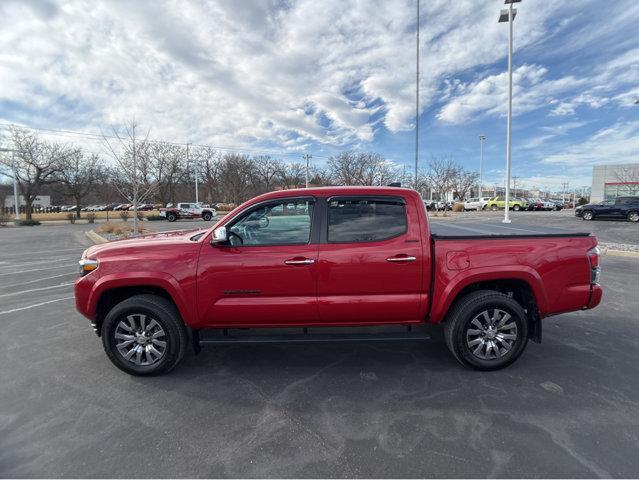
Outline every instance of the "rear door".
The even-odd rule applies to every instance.
[[[423,289],[422,276],[424,259],[422,253],[422,239],[415,205],[408,209],[403,198],[386,196],[376,197],[354,196],[328,198],[320,236],[318,296],[320,320],[323,324],[399,323],[419,320]]]

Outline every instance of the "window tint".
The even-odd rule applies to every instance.
[[[369,200],[359,199],[345,200],[329,200],[328,209],[328,242],[363,242],[383,240],[402,234],[406,231],[406,218],[404,205],[396,201],[390,200]]]
[[[309,242],[310,237],[313,202],[308,200],[287,200],[281,202],[269,204],[250,211],[243,215],[229,227],[231,243],[235,245],[284,245],[305,244]]]

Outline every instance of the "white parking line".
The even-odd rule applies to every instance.
[[[77,271],[78,266],[77,264],[71,265],[66,264],[68,265],[63,265],[51,267],[45,267],[33,269],[25,270],[20,270],[12,272],[0,273],[0,276],[12,275],[24,273],[34,272],[38,271],[56,269],[67,268],[71,268],[75,267],[77,269],[73,271]]]
[[[80,257],[72,256],[62,257],[43,259],[31,262],[17,262],[7,265],[3,268],[15,267],[20,266],[30,266],[45,263],[56,263],[60,262],[69,261]]]
[[[67,300],[74,298],[73,296],[69,296],[71,297],[66,297],[48,301],[30,305],[23,307],[16,308],[9,310],[4,311],[0,311],[0,315],[7,314],[24,310],[34,308],[52,303]]]
[[[39,291],[48,290],[52,289],[65,287],[68,286],[73,285],[73,282],[62,284],[46,287],[27,290],[23,290],[18,292],[9,293],[5,294],[1,294],[0,297],[5,297],[18,295]]]
[[[29,281],[16,284],[12,284],[12,286],[21,286],[36,283],[38,282],[47,280],[61,277],[66,276],[78,275],[78,273],[76,272],[67,272],[65,273],[56,275],[48,277],[41,277],[34,280]]]
[[[46,254],[51,253],[50,251],[46,250],[42,250],[38,251],[24,252],[19,252],[18,258],[20,256],[24,256],[38,254]],[[52,253],[65,252],[71,252],[71,251],[80,253],[88,247],[76,247],[78,248],[68,249],[57,249]],[[13,259],[18,257],[9,256],[4,258]]]

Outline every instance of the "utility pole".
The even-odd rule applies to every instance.
[[[486,139],[486,135],[482,134],[479,135],[480,143],[480,163],[479,180],[479,184],[478,195],[480,203],[481,204],[482,193],[483,173],[483,150],[484,142]]]
[[[303,158],[306,162],[305,184],[305,188],[309,188],[309,162],[312,157],[312,155],[308,154],[304,154]]]
[[[514,176],[513,179],[513,188],[514,196],[517,196],[517,181],[519,178],[518,176]]]
[[[194,166],[193,164],[194,172],[195,195],[195,204],[199,203],[198,180],[198,171],[197,156],[195,160],[194,158]],[[191,144],[187,142],[186,147],[186,157],[187,165],[189,165],[189,149]]]
[[[414,179],[414,187],[417,191],[418,179],[419,146],[419,69],[419,65],[420,57],[419,52],[420,14],[420,0],[417,0],[417,11],[416,34],[416,120],[415,143],[415,156]]]
[[[135,131],[135,126],[133,126],[132,144],[133,148],[133,169],[134,191],[133,200],[134,220],[134,236],[137,236],[138,232],[138,191],[137,168],[136,142]]]
[[[20,204],[18,192],[18,187],[17,166],[15,158],[15,154],[18,150],[5,148],[0,148],[0,152],[11,152],[12,158],[13,181],[14,199],[14,208],[15,220],[20,220],[20,216],[19,209]],[[5,208],[3,204],[1,208]]]
[[[569,182],[563,182],[562,185],[562,203],[565,203],[565,196],[566,190],[569,185]]]

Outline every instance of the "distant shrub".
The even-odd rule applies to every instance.
[[[578,200],[577,204],[580,205],[584,205],[589,203],[587,198],[583,197],[580,197]]]
[[[160,221],[165,220],[165,217],[164,217],[160,215],[150,215],[145,218],[149,221]]]
[[[95,223],[96,215],[95,213],[91,212],[86,215],[86,220],[87,218],[88,223],[92,224]]]
[[[76,218],[76,213],[71,213],[71,212],[67,214],[67,218],[68,220],[71,224],[75,224]]]
[[[145,217],[144,213],[142,211],[138,210],[137,212],[137,216],[138,220],[143,220]]]
[[[120,218],[125,222],[130,218],[130,215],[128,211],[126,210],[124,210],[119,213]]]
[[[25,220],[15,220],[15,224],[19,226],[37,226],[42,224],[39,221],[31,219],[32,220],[23,219]]]
[[[5,227],[8,222],[10,217],[8,213],[3,210],[0,210],[0,227]]]
[[[464,210],[464,204],[458,202],[453,205],[452,210],[454,212],[463,212]]]

